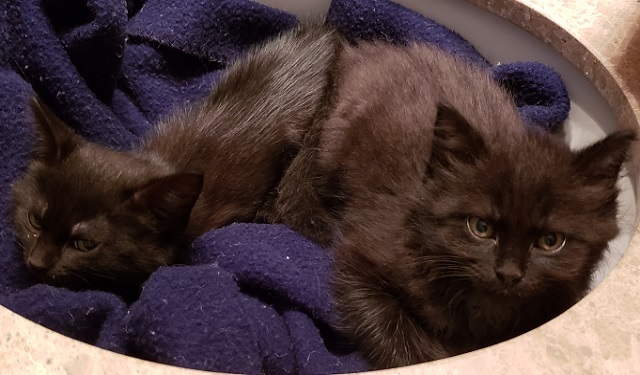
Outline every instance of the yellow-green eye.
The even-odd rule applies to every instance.
[[[99,246],[99,243],[90,240],[84,239],[78,239],[73,241],[73,247],[77,250],[84,252],[87,252],[93,250]]]
[[[36,215],[30,212],[28,214],[28,219],[29,223],[34,229],[38,230],[42,229],[41,228],[40,220],[36,217]]]
[[[487,221],[479,217],[474,216],[467,219],[467,224],[468,228],[471,233],[475,236],[481,238],[491,238],[494,234],[494,229],[492,225]]]
[[[548,233],[538,238],[536,245],[537,247],[546,252],[552,253],[561,250],[564,246],[566,242],[566,237],[563,233],[553,232],[552,233]]]

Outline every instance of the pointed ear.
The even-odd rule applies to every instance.
[[[443,105],[438,106],[434,130],[431,158],[429,164],[434,168],[443,168],[450,169],[458,163],[472,164],[481,155],[486,151],[485,145],[484,141],[480,135],[468,122],[461,114],[454,109]]]
[[[68,155],[76,146],[75,135],[72,129],[65,124],[41,101],[37,98],[32,98],[30,104],[33,114],[35,122],[35,141],[33,149],[33,154],[34,158],[44,161],[59,161]]]
[[[625,160],[631,145],[637,138],[636,132],[632,130],[620,130],[610,134],[600,141],[577,152],[574,161],[574,167],[578,175],[584,178],[588,181],[600,182],[604,180],[608,180],[613,184],[615,184],[622,165]]]
[[[178,173],[153,180],[133,193],[128,202],[130,206],[139,211],[151,213],[157,221],[165,225],[173,226],[177,226],[176,229],[182,230],[187,223],[192,209],[201,192],[203,185],[203,175],[194,173]]]

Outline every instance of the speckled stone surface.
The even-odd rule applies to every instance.
[[[628,250],[609,276],[590,294],[566,313],[532,332],[498,345],[457,357],[425,364],[378,372],[382,374],[503,374],[507,373],[530,374],[640,374],[640,232],[636,231]],[[621,126],[637,128],[640,117],[640,3],[635,0],[468,0],[473,3],[505,18],[535,35],[561,53],[587,76],[605,97],[617,115]],[[115,374],[198,374],[203,372],[181,369],[143,361],[109,352],[72,340],[35,324],[0,307],[0,374],[64,374],[68,375]],[[630,167],[634,176],[640,176],[640,144],[634,151]]]

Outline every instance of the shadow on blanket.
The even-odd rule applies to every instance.
[[[96,291],[76,292],[34,283],[22,263],[20,251],[12,234],[8,199],[11,182],[23,171],[29,152],[32,128],[26,108],[27,99],[36,91],[62,118],[91,140],[116,148],[128,148],[172,107],[201,98],[210,90],[226,65],[252,44],[293,26],[298,21],[291,15],[245,0],[186,0],[178,2],[167,0],[81,0],[70,2],[59,0],[25,0],[0,3],[0,142],[4,160],[0,168],[0,304],[60,333],[107,349],[165,363],[200,369],[252,373],[324,373],[366,370],[366,364],[330,329],[336,318],[329,286],[331,263],[330,253],[280,225],[237,224],[207,233],[192,244],[192,264],[160,269],[150,277],[139,300],[129,307],[114,295]],[[400,6],[384,0],[334,0],[327,18],[350,40],[383,38],[399,43],[415,40],[433,43],[491,69],[487,61],[457,34]],[[529,123],[547,130],[555,130],[568,115],[569,99],[560,77],[547,67],[536,63],[503,64],[493,70],[496,79],[510,88]]]

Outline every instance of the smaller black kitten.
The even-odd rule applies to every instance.
[[[321,118],[332,80],[332,63],[341,43],[334,31],[319,26],[304,25],[283,34],[252,50],[229,68],[214,91],[200,103],[179,111],[164,121],[135,149],[128,152],[113,151],[85,140],[66,125],[38,99],[31,102],[35,123],[35,145],[31,162],[26,172],[13,186],[13,211],[16,236],[23,248],[25,264],[48,283],[63,286],[134,290],[158,267],[181,262],[188,243],[204,231],[239,221],[253,221],[257,211],[270,190],[279,180],[285,167],[296,152],[302,135],[314,119]]]

